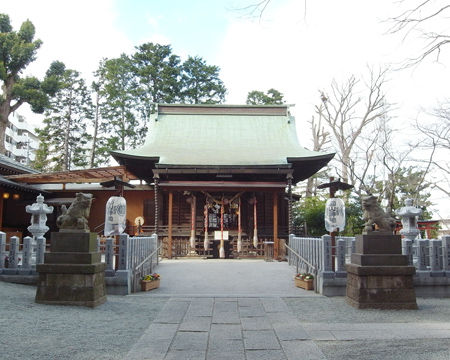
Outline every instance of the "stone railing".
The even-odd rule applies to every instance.
[[[9,243],[7,243],[6,235],[4,232],[0,232],[0,274],[5,275],[28,275],[35,274],[36,264],[40,264],[44,262],[44,256],[46,245],[46,239],[43,237],[38,237],[35,244],[33,244],[33,237],[24,237],[21,243],[20,237],[13,236],[9,239]]]
[[[324,235],[320,238],[298,237],[291,235],[289,241],[289,246],[310,264],[317,269],[319,277],[318,282],[319,292],[327,296],[340,295],[345,295],[346,278],[347,274],[345,264],[350,262],[351,255],[355,250],[355,239],[351,237],[335,237],[335,247],[332,244],[330,235]],[[418,239],[413,242],[407,239],[402,239],[402,254],[408,256],[409,264],[416,266],[416,274],[414,278],[414,282],[418,296],[450,296],[450,236],[443,236],[442,239]],[[302,269],[300,265],[300,271],[307,271],[307,269]],[[290,256],[288,251],[288,258],[291,264]]]
[[[159,250],[157,235],[137,237],[129,237],[126,233],[118,236],[117,242],[115,238],[98,239],[98,251],[102,253],[102,262],[106,262],[105,278],[108,294],[129,294],[137,288],[136,284],[141,276],[154,272],[154,268],[159,262]],[[38,237],[35,249],[31,237],[25,237],[21,243],[18,237],[11,237],[7,245],[5,233],[0,232],[0,276],[3,280],[24,283],[37,283],[36,264],[44,263],[44,257],[46,242],[45,237]]]

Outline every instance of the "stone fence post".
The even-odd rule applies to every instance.
[[[417,242],[418,246],[418,250],[417,253],[418,257],[417,270],[420,271],[426,271],[427,269],[427,240],[423,239],[419,239]]]
[[[4,268],[5,264],[6,252],[6,233],[2,232],[0,232],[0,270]]]
[[[128,270],[130,265],[129,255],[130,257],[129,248],[129,238],[128,234],[122,234],[120,235],[119,236],[119,265],[118,269],[121,270]]]
[[[441,249],[442,243],[440,240],[436,239],[432,239],[431,241],[430,239],[430,260],[431,276],[443,276],[444,274],[441,267],[442,262],[441,261]]]
[[[344,239],[338,239],[337,242],[336,256],[337,258],[336,277],[346,277],[345,261],[346,257],[346,240]]]
[[[30,269],[31,265],[32,245],[32,238],[28,236],[23,239],[22,264],[22,269]]]
[[[37,239],[36,260],[36,264],[43,264],[44,262],[44,256],[46,248],[46,239],[42,236],[38,236]]]
[[[323,235],[322,238],[322,249],[323,257],[322,276],[325,278],[332,278],[334,277],[334,273],[332,270],[332,264],[333,258],[332,260],[331,245],[331,236],[329,235]]]
[[[106,274],[109,276],[114,275],[114,238],[107,238],[106,241],[105,256],[106,270]]]
[[[9,267],[13,269],[14,269],[18,267],[19,244],[20,240],[17,236],[13,236],[10,238],[10,242],[9,261]]]
[[[443,255],[443,270],[444,270],[447,277],[450,277],[450,235],[444,235],[443,237],[442,235]]]

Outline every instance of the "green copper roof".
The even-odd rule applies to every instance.
[[[310,151],[301,147],[297,139],[295,122],[293,117],[287,115],[287,107],[284,115],[274,114],[267,115],[257,111],[253,114],[247,110],[245,114],[230,107],[232,114],[216,111],[216,113],[185,113],[161,112],[150,120],[148,135],[143,146],[137,149],[112,153],[115,158],[159,158],[158,165],[175,165],[186,166],[190,165],[207,166],[215,165],[232,166],[247,166],[278,165],[288,164],[287,158],[302,158],[310,160],[316,157],[327,157],[332,158],[333,154],[328,154]],[[251,106],[242,108],[252,110]],[[254,106],[255,110],[264,108]],[[216,107],[210,107],[215,111]]]

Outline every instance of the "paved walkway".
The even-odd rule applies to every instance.
[[[397,311],[355,310],[341,301],[336,304],[337,298],[329,299],[293,286],[293,268],[284,263],[268,263],[253,260],[223,261],[180,260],[176,261],[164,261],[159,268],[162,278],[162,287],[154,292],[136,295],[148,297],[171,296],[156,318],[130,350],[124,359],[165,359],[250,360],[257,359],[284,360],[349,359],[353,358],[364,359],[391,359],[412,359],[420,353],[419,348],[426,353],[416,359],[450,359],[450,317],[448,312],[441,312],[441,321],[436,322],[436,318],[430,317],[426,322],[427,315],[412,311]],[[353,353],[353,344],[356,350],[361,342],[366,343],[366,348],[376,347],[380,341],[388,344],[397,341],[397,349],[393,349],[387,354],[380,350],[364,355],[364,349]],[[437,350],[430,350],[430,340],[437,341],[439,345]],[[327,299],[332,307],[324,308]]]

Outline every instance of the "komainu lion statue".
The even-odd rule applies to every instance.
[[[393,232],[395,228],[396,224],[396,220],[389,215],[384,212],[379,205],[375,196],[370,195],[362,198],[363,219],[365,222],[364,232],[372,231],[375,229],[375,225],[377,226],[377,230],[382,231],[388,231]]]
[[[88,218],[90,213],[90,209],[92,201],[92,194],[80,193],[76,193],[76,197],[68,209],[63,205],[61,209],[63,213],[57,219],[57,225],[60,230],[67,231],[82,231],[89,232],[88,222]]]

